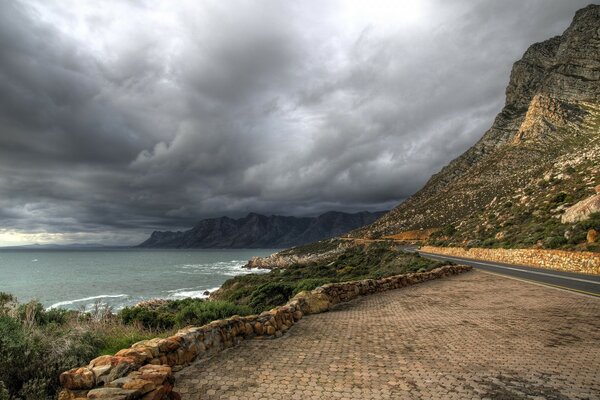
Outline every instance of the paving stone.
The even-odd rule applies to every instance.
[[[478,399],[482,398],[559,399],[600,399],[600,299],[523,282],[477,271],[357,299],[341,305],[326,313],[308,316],[300,321],[281,338],[273,340],[249,340],[208,360],[201,360],[177,373],[175,390],[180,392],[183,400],[246,399]]]

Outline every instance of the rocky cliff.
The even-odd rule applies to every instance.
[[[475,145],[431,178],[420,191],[371,225],[351,232],[351,236],[372,238],[397,234],[407,231],[437,228],[432,238],[445,245],[464,245],[542,247],[584,246],[586,226],[560,222],[565,210],[594,195],[594,186],[600,184],[600,5],[591,5],[578,11],[568,29],[561,35],[531,46],[513,67],[506,93],[506,104],[491,127]],[[597,250],[594,244],[586,244],[592,250]],[[587,213],[593,216],[594,209]]]
[[[353,214],[333,211],[313,217],[266,216],[250,212],[245,218],[235,219],[226,217],[207,219],[201,221],[191,229],[183,232],[168,232],[154,231],[148,240],[137,246],[147,248],[276,248],[296,246],[344,234],[351,230],[372,223],[385,212],[362,212]]]

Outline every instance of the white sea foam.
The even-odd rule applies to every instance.
[[[207,292],[205,291],[212,292],[220,288],[219,287],[207,288],[209,289],[204,288],[202,289],[190,290],[191,288],[185,288],[179,289],[172,291],[167,291],[171,293],[169,298],[179,299],[186,298],[206,298],[209,296],[203,293]]]
[[[84,302],[92,300],[108,298],[120,298],[129,296],[125,294],[124,294],[121,294],[117,295],[102,295],[94,296],[83,298],[72,300],[58,302],[54,304],[53,304],[47,309],[52,309],[68,305],[71,305],[77,303]]]

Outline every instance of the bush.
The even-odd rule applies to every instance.
[[[272,283],[267,283],[260,286],[252,292],[249,305],[257,312],[260,312],[278,306],[285,304],[294,292],[294,286],[287,283],[274,282]]]
[[[316,289],[316,288],[328,283],[332,283],[330,279],[322,278],[309,278],[301,280],[297,283],[294,289],[293,294],[294,295],[300,292],[305,291],[310,291]]]
[[[566,244],[567,244],[567,239],[563,236],[552,236],[554,237],[547,238],[544,242],[545,247],[551,249],[556,249]]]
[[[119,312],[118,316],[124,324],[139,324],[145,328],[150,329],[169,329],[174,327],[176,322],[174,313],[167,309],[152,310],[144,307],[126,307]]]
[[[187,306],[177,313],[175,319],[179,328],[188,325],[194,325],[201,326],[215,320],[227,318],[236,315],[247,315],[252,314],[252,310],[248,307],[236,305],[230,302],[222,301],[202,301]]]
[[[92,333],[81,333],[77,331],[61,331],[50,328],[42,330],[38,327],[28,327],[16,318],[1,316],[0,321],[0,381],[4,383],[6,391],[11,398],[36,399],[45,399],[54,395],[59,386],[58,377],[60,373],[71,368],[84,364],[97,355],[97,351],[100,344],[94,337]]]

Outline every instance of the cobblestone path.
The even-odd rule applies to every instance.
[[[306,317],[281,338],[273,340],[249,340],[208,360],[201,360],[178,373],[175,390],[181,393],[183,399],[478,399],[600,399],[600,299],[523,282],[477,271],[362,298],[339,306],[331,312]]]

